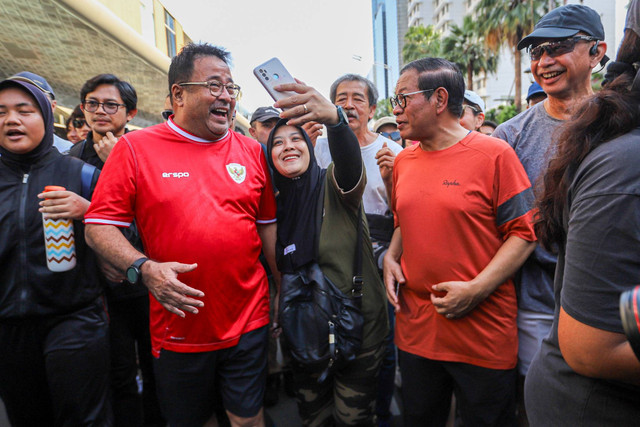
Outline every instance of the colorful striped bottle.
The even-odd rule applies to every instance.
[[[73,221],[70,219],[45,219],[43,213],[43,223],[46,253],[47,263],[47,267],[54,272],[61,272],[70,270],[76,266],[76,258],[74,234]],[[64,191],[65,187],[55,186],[46,186],[43,192],[56,191]]]

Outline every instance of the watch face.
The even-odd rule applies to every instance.
[[[127,279],[131,284],[137,283],[139,275],[138,270],[133,267],[129,267],[126,272]]]

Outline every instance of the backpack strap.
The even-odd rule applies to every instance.
[[[89,201],[91,197],[91,186],[96,167],[87,163],[83,163],[81,171],[81,196]]]

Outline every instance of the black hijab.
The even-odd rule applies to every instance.
[[[302,134],[306,142],[309,152],[309,166],[303,174],[293,179],[285,177],[278,172],[272,160],[273,139],[276,131],[279,127],[286,125],[287,120],[280,119],[270,134],[267,145],[267,155],[269,164],[273,172],[274,182],[279,191],[279,195],[277,199],[277,225],[276,259],[279,270],[283,273],[290,273],[312,261],[317,261],[317,253],[320,229],[322,210],[326,169],[322,169],[317,163],[314,153],[314,147],[305,131],[300,126],[295,126]]]
[[[46,95],[34,85],[26,82],[8,79],[0,82],[0,91],[9,87],[15,87],[24,91],[34,97],[42,114],[45,132],[43,138],[38,146],[28,153],[22,154],[13,153],[0,146],[0,155],[3,162],[15,165],[24,171],[28,171],[31,165],[48,154],[51,150],[53,146],[54,124],[54,120],[50,102]]]

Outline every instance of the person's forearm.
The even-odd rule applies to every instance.
[[[137,259],[145,256],[133,247],[116,226],[108,225],[86,224],[85,229],[85,237],[88,245],[97,253],[119,270],[123,272]]]
[[[514,275],[534,250],[536,246],[536,242],[530,242],[516,236],[510,236],[503,244],[486,267],[471,281],[474,287],[480,291],[484,300],[487,297],[509,278]]]
[[[402,254],[402,238],[401,231],[400,227],[396,227],[394,230],[387,252],[387,256],[389,256],[396,261],[400,262],[399,261]]]
[[[578,374],[588,377],[615,380],[640,385],[640,362],[635,355],[626,337],[622,334],[605,331],[585,324],[572,317],[561,308],[559,317],[558,330],[558,341],[563,357],[569,366]]]
[[[334,164],[334,173],[337,184],[343,191],[347,192],[354,188],[360,180],[362,173],[362,160],[361,153],[358,141],[352,130],[346,125],[341,125],[337,127],[328,126],[327,131],[328,143],[330,151]]]
[[[277,268],[275,257],[275,250],[277,235],[277,223],[272,223],[270,224],[258,224],[257,227],[258,232],[262,241],[262,247],[263,253],[272,272],[275,281],[279,290],[280,278],[280,274]]]

